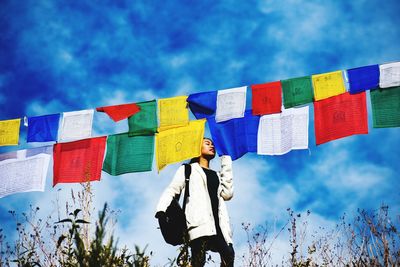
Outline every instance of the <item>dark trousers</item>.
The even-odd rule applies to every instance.
[[[202,267],[205,265],[206,255],[206,251],[210,250],[214,252],[219,252],[221,259],[221,267],[234,267],[234,250],[232,244],[227,244],[225,240],[222,235],[216,235],[214,236],[209,236],[201,237],[191,241],[190,243],[192,258],[192,267]]]

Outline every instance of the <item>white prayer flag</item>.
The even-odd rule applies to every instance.
[[[51,156],[50,154],[52,150],[51,147],[44,147],[42,151],[39,148],[23,150],[2,154],[0,158],[5,160],[0,161],[0,198],[9,195],[17,193],[35,191],[44,191],[46,178]]]
[[[380,88],[384,88],[391,87],[400,86],[400,62],[393,62],[395,63],[390,63],[379,65],[380,72],[380,76],[379,83]]]
[[[88,138],[92,137],[91,136],[93,119],[94,109],[85,110],[70,112],[64,112],[63,115],[61,127],[59,135],[59,141],[70,141]]]
[[[45,146],[32,148],[28,149],[13,151],[8,152],[0,154],[0,162],[4,160],[11,159],[22,159],[27,157],[31,157],[40,154],[47,154],[51,156],[53,155],[53,146],[51,145],[49,146]]]
[[[220,122],[228,120],[235,118],[240,118],[244,117],[244,115],[246,104],[246,93],[247,85],[242,87],[234,88],[229,89],[219,90],[217,96],[217,103],[216,114],[215,118],[216,122]]]
[[[264,155],[281,155],[286,153],[293,149],[308,149],[308,135],[309,113],[309,107],[306,106],[301,108],[296,108],[284,109],[282,106],[282,113],[278,114],[263,115],[260,119],[258,134],[258,143],[257,154]]]

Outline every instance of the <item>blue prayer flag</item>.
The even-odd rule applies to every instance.
[[[233,119],[216,124],[215,117],[208,117],[207,119],[211,135],[216,149],[219,155],[230,155],[233,161],[241,157],[248,152],[257,152],[257,136],[260,117],[258,116],[253,116],[251,110],[245,112],[245,117]]]
[[[188,96],[187,101],[189,104],[190,109],[196,118],[199,119],[205,118],[210,116],[215,115],[216,110],[217,92],[218,91],[211,91],[209,92],[204,92],[192,94]]]
[[[56,141],[58,132],[60,114],[51,114],[53,115],[48,115],[33,117],[28,117],[28,125],[27,142],[41,142]]]
[[[377,88],[379,84],[379,65],[369,65],[371,66],[366,66],[347,70],[348,77],[350,86],[349,91],[352,94],[358,93],[367,90]]]
[[[251,111],[253,107],[252,106],[252,102],[253,94],[251,86],[247,86],[246,95],[246,111],[249,110]]]

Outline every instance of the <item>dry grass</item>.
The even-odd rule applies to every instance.
[[[268,224],[253,227],[249,224],[241,224],[247,235],[247,253],[242,256],[240,265],[248,267],[283,266],[400,266],[400,235],[399,231],[400,217],[398,213],[393,221],[389,215],[389,206],[382,205],[379,209],[371,211],[358,210],[355,218],[348,219],[346,215],[342,216],[334,229],[327,230],[320,226],[320,232],[316,231],[310,233],[308,223],[310,212],[304,214],[296,213],[288,208],[288,220],[274,233],[269,232]],[[6,237],[0,228],[0,266],[129,266],[146,267],[150,266],[152,252],[148,253],[136,246],[134,249],[118,248],[113,233],[118,213],[109,209],[105,206],[95,223],[91,223],[94,210],[91,206],[93,195],[90,189],[90,184],[83,184],[82,190],[76,193],[72,191],[70,203],[65,203],[66,214],[61,216],[58,198],[55,202],[57,215],[50,214],[44,219],[38,218],[39,207],[31,207],[27,213],[17,214],[13,211],[9,211],[10,215],[15,220],[17,239],[13,244],[7,242]],[[275,242],[288,230],[288,252],[279,263],[274,262],[272,250]],[[166,259],[166,266],[190,266],[190,257],[187,247],[183,246],[178,250],[182,253],[174,259]],[[207,262],[217,265],[212,258],[208,255]]]
[[[395,222],[389,217],[389,206],[382,205],[379,209],[374,211],[358,210],[356,217],[349,221],[345,214],[341,217],[340,222],[336,225],[335,229],[327,230],[320,226],[320,232],[309,233],[307,220],[310,213],[308,210],[306,214],[296,214],[289,208],[289,219],[279,232],[278,235],[286,228],[289,233],[289,237],[290,253],[278,264],[272,260],[271,248],[277,236],[270,237],[266,226],[253,228],[248,225],[242,225],[247,234],[248,251],[242,258],[243,266],[253,267],[268,266],[382,266],[400,266],[400,234],[398,230],[400,223],[400,216],[396,215]]]

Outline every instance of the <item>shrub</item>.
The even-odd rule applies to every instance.
[[[248,251],[242,258],[244,266],[278,266],[273,261],[271,251],[274,242],[277,238],[288,225],[290,252],[286,258],[282,259],[281,266],[296,266],[300,267],[311,266],[400,266],[400,234],[398,230],[400,216],[397,214],[397,221],[392,221],[389,215],[389,206],[382,205],[379,209],[374,211],[358,210],[356,217],[350,222],[347,221],[346,215],[342,215],[340,223],[336,225],[335,229],[325,232],[323,227],[319,227],[323,233],[314,232],[310,237],[307,229],[308,225],[307,219],[310,214],[309,210],[304,217],[300,213],[296,214],[289,208],[289,219],[275,236],[271,237],[268,236],[268,227],[264,226],[262,227],[250,228],[250,224],[242,224],[243,228],[247,234]]]
[[[98,215],[93,236],[91,237],[89,227],[92,223],[86,218],[90,218],[90,205],[92,196],[90,190],[90,184],[85,184],[82,191],[78,192],[78,202],[81,206],[68,213],[71,206],[66,202],[67,217],[54,222],[51,216],[48,216],[46,220],[38,219],[39,206],[34,208],[30,205],[30,210],[28,214],[22,213],[23,220],[21,222],[15,211],[9,211],[16,223],[18,235],[14,245],[5,242],[5,237],[0,229],[0,266],[10,266],[14,263],[20,266],[79,266],[83,267],[106,266],[125,266],[146,267],[150,266],[150,258],[151,254],[146,254],[146,246],[142,251],[137,245],[133,253],[128,248],[118,249],[116,241],[109,227],[110,212],[106,203]],[[75,204],[75,193],[71,191],[72,200]]]

